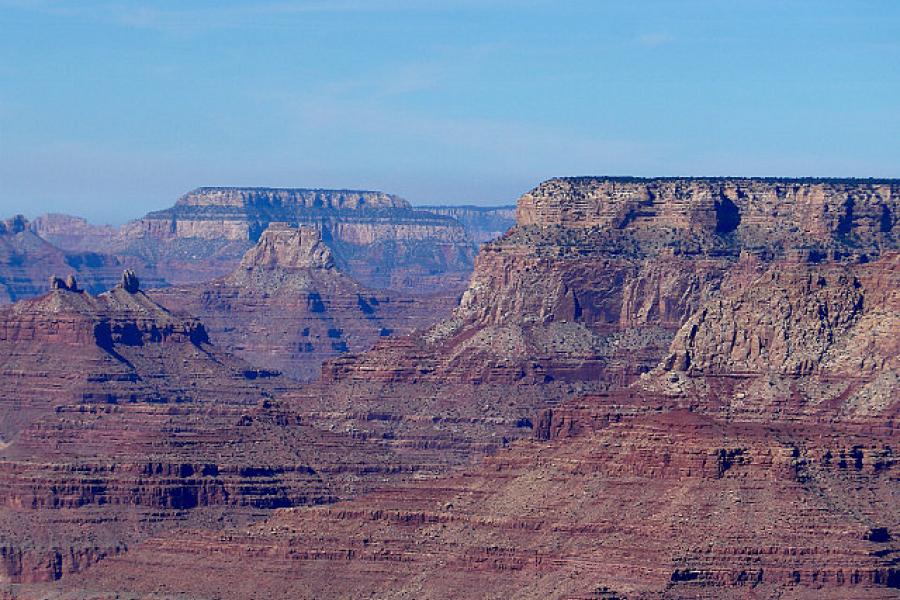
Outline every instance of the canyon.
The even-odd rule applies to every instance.
[[[443,206],[429,210],[412,207],[406,200],[384,192],[290,188],[206,188],[198,188],[183,195],[171,208],[152,212],[119,228],[89,225],[82,219],[65,215],[47,215],[35,219],[31,229],[44,239],[68,251],[90,251],[134,258],[151,265],[171,284],[194,284],[225,276],[238,266],[244,253],[250,250],[270,223],[277,222],[315,227],[334,253],[337,266],[367,287],[390,288],[412,293],[436,290],[454,291],[464,288],[478,243],[505,230],[514,220],[508,207],[501,209]]]
[[[897,435],[900,412],[900,238],[900,181],[890,180],[587,177],[550,179],[519,198],[514,227],[482,246],[457,305],[451,284],[429,302],[403,304],[404,292],[371,291],[370,283],[416,279],[401,265],[385,280],[353,267],[353,226],[338,240],[331,225],[261,217],[256,235],[246,229],[247,191],[203,188],[140,226],[161,239],[182,227],[193,240],[228,235],[244,246],[240,263],[210,283],[143,291],[131,272],[111,292],[94,296],[56,278],[49,294],[0,309],[2,412],[3,590],[8,597],[378,598],[894,598],[900,588]],[[314,193],[290,197],[317,210],[407,210],[396,197],[352,195],[318,198]],[[307,329],[329,344],[329,330],[342,330],[347,352],[320,352],[301,368],[296,334]],[[285,196],[266,190],[252,205],[282,207]],[[319,381],[302,384],[275,371],[306,379],[324,358]]]
[[[32,232],[32,223],[20,215],[0,222],[0,304],[9,303],[38,295],[46,291],[49,278],[54,275],[75,276],[86,290],[96,293],[107,290],[114,285],[123,269],[129,268],[141,270],[151,282],[158,284],[162,282],[155,270],[144,265],[140,260],[132,258],[120,258],[107,254],[89,251],[65,251]]]
[[[223,278],[190,286],[174,286],[151,291],[154,300],[171,309],[184,311],[201,319],[215,344],[255,365],[279,371],[296,379],[309,381],[318,377],[324,360],[349,352],[368,350],[379,340],[426,328],[451,310],[456,301],[455,294],[413,295],[364,287],[342,273],[336,265],[333,252],[323,241],[317,228],[301,225],[298,229],[282,223],[272,223],[260,236],[258,243],[246,253],[236,270]]]

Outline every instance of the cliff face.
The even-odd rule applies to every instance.
[[[798,598],[892,598],[900,587],[896,443],[900,414],[897,341],[900,275],[893,231],[849,231],[834,238],[803,232],[799,244],[747,249],[737,240],[706,238],[695,254],[667,251],[655,240],[598,232],[596,248],[564,227],[529,225],[495,244],[497,257],[486,252],[456,319],[425,334],[395,341],[363,356],[331,362],[333,384],[316,388],[324,398],[315,406],[311,390],[297,391],[303,419],[336,419],[360,437],[382,435],[399,449],[447,462],[486,447],[492,437],[507,435],[509,420],[530,401],[534,412],[522,428],[532,434],[459,473],[394,485],[339,505],[282,511],[264,523],[226,535],[160,536],[108,561],[73,585],[93,593],[148,593],[162,582],[189,595],[242,598],[255,596],[427,598]],[[658,365],[630,386],[557,403],[558,384],[520,375],[516,387],[489,383],[514,371],[508,364],[479,384],[457,380],[448,352],[477,342],[479,360],[520,355],[520,367],[533,351],[520,349],[563,323],[568,326],[635,332],[629,354],[648,347],[643,334],[652,323],[669,332]],[[575,331],[557,338],[561,356],[570,356]],[[824,256],[804,254],[808,239],[834,251]],[[606,243],[612,238],[624,244],[615,264]],[[500,338],[503,332],[524,332],[520,338]],[[349,401],[337,417],[326,413]],[[189,569],[191,578],[179,577],[177,567]],[[867,244],[841,241],[854,235]]]
[[[743,248],[759,247],[777,251],[781,245],[794,249],[844,246],[851,240],[869,247],[896,243],[897,234],[893,227],[900,215],[897,198],[900,186],[896,180],[818,180],[709,178],[701,179],[564,178],[549,180],[522,197],[517,208],[517,221],[520,226],[559,226],[582,229],[595,227],[637,231],[665,227],[681,232],[691,230],[699,242],[713,234],[732,234]]]
[[[519,225],[481,251],[468,289],[453,317],[420,334],[381,341],[373,350],[328,361],[321,382],[294,388],[253,368],[243,376],[270,395],[235,420],[229,399],[242,388],[213,367],[225,358],[204,363],[167,350],[162,368],[141,358],[153,345],[116,345],[116,353],[140,368],[133,380],[94,370],[90,385],[108,394],[153,381],[184,385],[186,398],[216,398],[223,403],[169,405],[160,425],[140,393],[101,414],[82,401],[20,426],[9,452],[60,453],[37,466],[9,464],[10,489],[33,489],[87,437],[123,448],[158,456],[164,480],[189,489],[179,465],[213,464],[236,479],[226,498],[288,508],[250,526],[238,510],[235,524],[188,521],[186,532],[171,531],[170,512],[155,536],[143,528],[122,553],[112,545],[101,562],[54,585],[27,588],[35,596],[148,596],[166,588],[190,597],[581,598],[892,598],[900,586],[896,443],[900,410],[897,350],[898,281],[895,182],[748,181],[741,189],[793,189],[782,205],[755,222],[754,207],[708,195],[709,186],[737,186],[737,180],[629,180],[627,191],[590,200],[622,179],[551,180],[522,198]],[[314,234],[273,228],[233,279],[242,289],[260,285],[260,303],[308,270],[332,280],[335,270]],[[103,494],[119,499],[160,489],[156,479],[120,486],[134,470],[93,443],[99,464],[116,463],[116,477],[101,477]],[[21,534],[7,559],[9,577],[37,579],[41,569],[18,566],[59,564],[33,549],[54,547]],[[90,497],[81,479],[26,498]],[[225,506],[216,483],[205,478],[200,507]],[[73,385],[57,374],[48,393],[28,396],[59,399]],[[0,512],[5,524],[27,523],[37,512]],[[666,198],[646,204],[642,190],[672,186]],[[72,544],[67,565],[92,556],[85,544]],[[306,507],[371,489],[378,478],[377,490],[340,504]],[[47,368],[40,359],[8,370],[9,376]],[[629,205],[622,219],[596,215],[620,212],[605,203]],[[815,186],[848,186],[820,198]],[[303,477],[289,465],[309,465]],[[536,202],[545,216],[528,216]],[[8,398],[27,387],[9,385]]]
[[[319,431],[301,422],[277,397],[295,384],[270,371],[254,368],[211,345],[206,329],[199,321],[172,314],[139,289],[137,278],[129,271],[114,290],[95,297],[57,279],[50,293],[0,309],[0,532],[3,538],[0,580],[5,584],[56,580],[123,551],[148,535],[178,526],[191,529],[220,528],[224,522],[247,523],[273,508],[331,502],[392,471],[397,461],[377,447],[368,448],[350,437]]]
[[[669,352],[658,367],[641,379],[641,387],[677,395],[713,396],[733,414],[742,414],[744,419],[816,415],[824,410],[834,418],[852,415],[871,416],[895,406],[900,394],[900,340],[900,254],[892,250],[876,261],[862,264],[777,264],[746,287],[721,294],[691,316],[672,341]]]
[[[332,598],[376,596],[382,598],[663,598],[742,599],[751,597],[884,599],[894,597],[898,585],[896,528],[900,522],[895,496],[897,464],[889,431],[875,432],[865,426],[771,422],[762,426],[699,413],[675,402],[648,395],[617,394],[583,399],[547,416],[547,439],[520,442],[455,476],[400,485],[338,505],[280,512],[265,523],[230,534],[159,537],[108,561],[70,585],[99,594],[116,590],[141,595],[163,583],[192,597],[250,598],[257,595]]]
[[[197,281],[227,274],[237,263],[241,254],[251,247],[270,223],[277,222],[314,227],[334,250],[336,262],[356,278],[370,286],[420,291],[436,288],[457,289],[470,271],[475,249],[462,226],[452,218],[412,209],[405,200],[380,192],[337,190],[242,188],[200,188],[185,195],[170,209],[153,213],[122,228],[123,252],[150,253],[143,240],[155,240],[157,259],[166,265],[164,269],[175,283]],[[185,252],[201,258],[208,268],[205,273],[191,273]]]
[[[256,246],[246,253],[239,266],[227,276],[208,283],[191,286],[176,286],[155,291],[154,298],[174,310],[183,310],[200,317],[209,329],[211,339],[219,346],[258,366],[279,371],[301,380],[314,379],[319,375],[322,361],[345,353],[368,350],[377,340],[408,333],[417,328],[426,328],[451,311],[456,298],[451,295],[410,296],[397,292],[368,289],[340,272],[330,249],[322,240],[318,229],[306,226],[296,228],[283,224],[272,224],[261,236]]]
[[[805,262],[868,261],[899,245],[894,223],[900,215],[899,184],[889,181],[839,181],[692,179],[631,180],[599,178],[550,179],[520,198],[517,225],[499,240],[485,245],[477,258],[475,270],[453,319],[435,328],[424,341],[438,356],[434,377],[566,378],[605,377],[629,380],[657,364],[677,328],[706,301],[721,291],[749,283],[774,261],[791,260]],[[351,376],[352,365],[336,364],[333,377]]]
[[[155,271],[140,261],[132,259],[120,259],[108,254],[84,251],[65,251],[53,245],[34,232],[34,225],[20,215],[0,222],[0,305],[45,293],[48,279],[51,275],[76,276],[83,288],[93,293],[97,293],[113,288],[123,268],[134,268],[157,284],[162,283]]]

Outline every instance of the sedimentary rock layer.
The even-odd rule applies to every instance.
[[[71,275],[75,276],[81,287],[93,293],[100,293],[114,286],[122,270],[126,267],[136,269],[150,281],[158,285],[162,282],[153,269],[137,259],[120,259],[108,254],[86,251],[64,251],[33,232],[32,225],[21,215],[0,222],[0,305],[47,292],[49,276],[57,275],[64,277]]]
[[[172,591],[191,597],[297,597],[748,598],[893,598],[899,586],[896,448],[900,391],[897,371],[897,182],[776,180],[636,180],[585,178],[552,180],[522,197],[518,225],[480,254],[470,284],[452,318],[421,334],[384,341],[371,351],[327,362],[321,383],[292,389],[259,372],[255,381],[272,395],[249,416],[255,435],[241,438],[214,420],[204,441],[186,438],[207,464],[231,465],[279,455],[278,468],[314,463],[299,447],[325,457],[326,441],[302,442],[317,432],[343,433],[355,443],[340,460],[318,459],[315,481],[274,470],[295,501],[264,522],[191,526],[189,533],[145,529],[122,550],[116,543],[96,544],[104,558],[86,570],[51,584],[23,588],[35,596],[144,596]],[[294,260],[327,272],[331,263],[311,237],[298,255],[271,240],[253,258],[264,263]],[[41,434],[50,440],[87,436],[84,422],[72,429],[41,419]],[[329,491],[333,499],[369,490],[352,501],[311,507]],[[80,564],[85,546],[73,545],[65,564]],[[36,550],[26,562],[14,548],[10,565],[35,564]],[[20,485],[49,467],[9,478]],[[141,431],[139,426],[112,422],[115,431]],[[162,450],[193,466],[182,450]],[[494,453],[474,466],[467,463],[482,453]],[[161,439],[141,432],[137,439]],[[27,547],[49,549],[45,541]]]
[[[366,288],[340,272],[330,249],[322,240],[318,229],[305,226],[297,228],[284,224],[271,224],[231,274],[208,283],[185,286],[176,286],[154,291],[154,298],[170,308],[201,317],[214,343],[256,365],[277,370],[297,379],[308,380],[318,378],[322,361],[349,352],[359,352],[369,349],[379,340],[408,333],[418,328],[426,328],[450,312],[457,299],[451,293],[414,296],[398,292]]]
[[[212,345],[201,322],[171,313],[141,291],[136,277],[129,272],[114,290],[95,297],[58,279],[49,294],[0,309],[0,524],[4,542],[0,578],[4,583],[23,583],[55,579],[124,550],[148,534],[172,527],[219,528],[225,522],[243,522],[278,507],[331,502],[364,488],[376,478],[399,471],[398,463],[388,452],[344,435],[316,430],[283,406],[278,396],[295,383],[234,358]]]
[[[176,282],[197,281],[181,253],[186,247],[210,262],[208,275],[226,275],[237,263],[235,251],[242,253],[251,247],[271,222],[316,227],[335,252],[337,262],[356,278],[368,285],[419,290],[431,287],[459,286],[471,268],[474,248],[461,225],[452,218],[412,209],[406,201],[386,193],[365,191],[247,188],[200,188],[185,195],[170,209],[154,212],[124,227],[120,235],[132,251],[143,251],[139,240],[154,240],[162,244],[159,258],[176,272],[169,278]]]

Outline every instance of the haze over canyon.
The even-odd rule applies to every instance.
[[[897,435],[900,410],[900,180],[580,177],[547,180],[521,197],[516,208],[432,207],[417,209],[387,193],[292,189],[202,188],[184,195],[174,206],[113,230],[63,215],[5,220],[3,276],[8,304],[0,309],[0,478],[3,594],[9,598],[494,597],[537,598],[894,598],[900,588]]]

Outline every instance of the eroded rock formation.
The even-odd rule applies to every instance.
[[[579,598],[893,598],[900,587],[896,445],[900,399],[897,358],[898,297],[897,181],[871,181],[581,178],[549,181],[521,198],[518,225],[480,254],[469,286],[452,318],[421,334],[386,340],[370,351],[329,361],[317,384],[297,388],[257,374],[256,384],[270,394],[249,417],[255,435],[243,438],[207,415],[237,416],[217,403],[204,404],[202,426],[180,412],[160,429],[140,421],[111,423],[102,439],[122,440],[121,431],[140,432],[128,441],[146,453],[145,439],[164,440],[158,454],[225,466],[268,456],[267,464],[313,464],[303,447],[315,455],[317,480],[286,483],[286,496],[324,499],[369,492],[338,504],[292,501],[264,522],[190,526],[188,533],[173,532],[168,525],[106,548],[98,564],[53,583],[26,588],[31,595],[144,596],[171,590],[190,597]],[[40,431],[51,447],[69,450],[64,441],[91,435],[85,406],[23,424],[16,431]],[[310,237],[300,257],[270,239],[254,256],[263,262],[295,261],[319,273],[335,271]],[[63,460],[55,458],[29,474],[10,476],[16,490]],[[6,552],[10,565],[34,564],[35,550],[28,561],[14,548]],[[83,546],[72,545],[67,565],[92,557]],[[144,364],[126,343],[114,348],[132,364]],[[41,456],[26,440],[6,448]],[[201,399],[225,393],[213,387],[195,391]],[[59,377],[49,380],[57,391],[74,389]],[[20,511],[23,523],[45,513]],[[332,464],[325,449],[344,453]],[[154,380],[146,368],[135,381]],[[50,295],[82,296],[60,289]]]
[[[475,249],[462,226],[452,218],[412,209],[407,201],[389,194],[367,191],[252,188],[199,188],[182,196],[172,208],[152,213],[123,227],[113,244],[119,252],[140,255],[155,262],[173,283],[199,282],[226,275],[235,268],[244,253],[254,245],[270,223],[283,222],[295,227],[301,225],[316,228],[334,251],[336,262],[355,278],[369,286],[419,291],[437,288],[459,289],[470,271]]]
[[[322,360],[350,352],[368,350],[380,339],[406,334],[417,328],[425,329],[450,312],[457,298],[450,294],[415,296],[387,290],[372,290],[361,285],[337,270],[332,252],[316,228],[275,223],[263,232],[256,246],[247,252],[238,267],[229,275],[206,284],[165,288],[154,292],[154,298],[174,310],[183,310],[200,317],[207,326],[215,343],[256,365],[277,370],[301,380],[314,379],[320,374]]]
[[[783,265],[764,274],[751,287],[708,301],[676,334],[669,357],[629,389],[588,396],[543,410],[534,418],[533,439],[520,441],[461,473],[444,478],[401,484],[335,506],[283,510],[264,523],[221,535],[158,537],[106,562],[76,583],[80,589],[101,595],[112,590],[144,594],[162,582],[192,596],[246,598],[258,593],[316,598],[375,596],[387,598],[744,598],[748,597],[892,599],[900,588],[896,443],[900,412],[896,335],[899,330],[897,253],[889,252],[876,262],[852,265]],[[741,343],[745,325],[759,333],[759,342]],[[177,578],[175,565],[188,566],[192,578]]]
[[[177,316],[145,295],[133,273],[126,271],[119,286],[97,297],[61,281],[46,295],[0,308],[0,530],[3,540],[0,582],[18,584],[58,579],[125,550],[144,537],[172,526],[216,529],[226,522],[248,522],[277,507],[330,502],[367,487],[372,481],[396,470],[397,461],[382,448],[365,446],[349,436],[316,430],[286,408],[278,397],[295,384],[276,373],[254,367],[227,354],[210,343],[206,328],[196,319]]]
[[[148,280],[158,285],[162,282],[153,269],[136,259],[120,259],[111,255],[92,251],[65,251],[55,246],[35,233],[31,224],[21,215],[0,222],[0,304],[10,303],[20,299],[32,297],[44,293],[49,276],[59,275],[63,278],[76,275],[84,288],[94,294],[113,288],[123,268],[133,268],[141,271]]]

